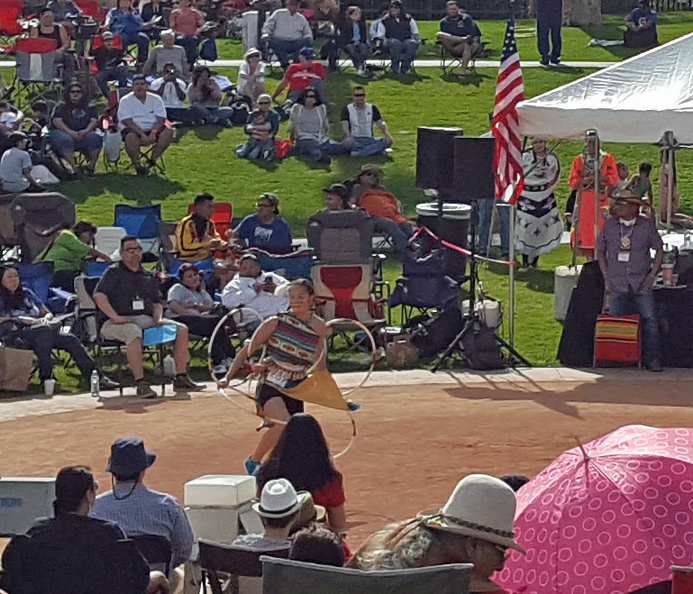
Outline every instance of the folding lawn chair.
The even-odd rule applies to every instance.
[[[14,84],[18,99],[16,102],[18,106],[28,105],[38,100],[60,99],[63,87],[58,59],[57,43],[54,39],[36,38],[19,38],[15,44],[16,56],[16,72]]]
[[[215,201],[210,219],[214,224],[217,231],[222,238],[224,238],[227,232],[232,229],[233,213],[233,207],[232,203]],[[192,213],[194,209],[194,204],[189,204],[188,209],[188,214]]]
[[[0,52],[5,53],[9,53],[17,37],[25,32],[24,31],[19,21],[24,4],[21,0],[0,0]]]
[[[256,256],[259,262],[261,269],[266,272],[276,272],[288,280],[292,280],[300,278],[310,278],[311,270],[311,263],[313,256],[313,250],[309,248],[283,255],[272,254],[256,248],[252,248],[247,251]]]
[[[119,253],[120,245],[120,241],[127,233],[125,229],[121,227],[98,227],[97,232],[94,239],[95,243],[95,249],[100,252],[113,257]]]
[[[143,247],[144,257],[144,262],[157,262],[158,258],[159,243],[159,223],[161,219],[161,205],[133,206],[125,204],[116,204],[114,208],[114,221],[113,226],[125,229],[127,235],[132,235],[138,238]]]

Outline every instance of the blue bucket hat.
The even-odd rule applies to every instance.
[[[309,46],[305,46],[299,51],[299,55],[307,59],[315,58],[315,53],[313,48]]]
[[[115,441],[111,447],[111,452],[106,469],[106,471],[119,476],[127,476],[134,475],[143,471],[151,466],[156,459],[156,454],[145,449],[143,440],[138,437],[123,437]]]

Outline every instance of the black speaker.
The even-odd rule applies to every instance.
[[[453,143],[454,147],[453,178],[453,188],[455,197],[462,202],[469,202],[479,199],[494,199],[495,189],[495,178],[493,166],[495,147],[495,138],[455,137]]]
[[[418,127],[417,138],[416,186],[423,189],[451,190],[453,186],[453,164],[454,138],[463,134],[462,128],[422,127]]]

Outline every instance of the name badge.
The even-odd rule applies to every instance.
[[[135,311],[143,311],[145,307],[144,301],[141,299],[134,299],[132,302],[132,310]]]
[[[622,251],[618,253],[618,262],[628,263],[630,259],[630,252]]]

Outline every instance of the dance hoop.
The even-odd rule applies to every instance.
[[[343,391],[343,395],[347,396],[362,387],[370,377],[375,367],[377,360],[377,346],[372,333],[364,324],[358,321],[347,318],[335,318],[326,323],[328,329],[341,324],[342,325],[356,326],[359,330],[364,332],[368,340],[368,343],[371,349],[371,359],[369,367],[364,376],[355,386],[347,390]],[[310,372],[314,370],[315,365],[308,371]]]

